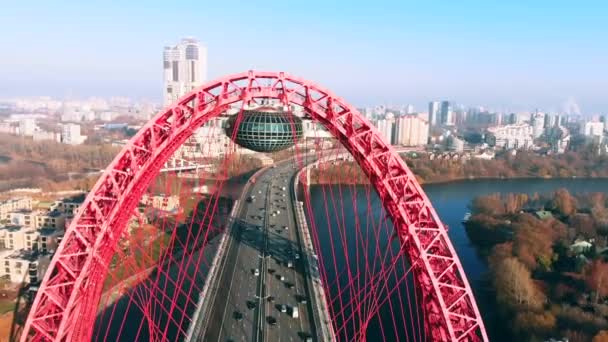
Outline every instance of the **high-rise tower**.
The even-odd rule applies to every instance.
[[[199,41],[193,38],[183,38],[180,43],[172,47],[165,47],[163,53],[163,66],[164,72],[163,76],[164,80],[163,99],[164,105],[167,106],[206,81],[207,73],[207,51],[206,47],[200,44]]]

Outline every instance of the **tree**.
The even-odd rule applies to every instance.
[[[537,287],[531,277],[530,271],[519,261],[515,257],[510,257],[503,260],[496,265],[494,269],[494,278],[498,301],[513,308],[519,308],[529,310],[538,310],[542,307],[546,300],[545,296]]]
[[[529,311],[517,312],[514,322],[514,330],[520,332],[520,334],[525,335],[532,332],[540,335],[544,335],[555,330],[557,318],[549,311],[538,313]]]
[[[589,289],[595,292],[595,303],[599,302],[599,298],[608,295],[608,264],[600,260],[596,260],[587,267],[585,274],[585,282]]]
[[[564,216],[569,216],[576,212],[576,200],[567,190],[562,188],[557,190],[554,194],[552,204],[552,208],[559,213]]]
[[[597,235],[595,223],[591,216],[587,214],[576,214],[569,219],[569,224],[576,229],[577,234],[582,234],[586,239],[593,238]]]
[[[475,198],[472,204],[471,208],[474,214],[499,215],[505,214],[504,205],[501,199],[499,194],[493,194],[486,196],[482,196]]]

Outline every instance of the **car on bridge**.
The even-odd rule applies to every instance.
[[[272,316],[268,316],[267,319],[268,324],[272,326],[275,326],[277,323],[277,319]]]

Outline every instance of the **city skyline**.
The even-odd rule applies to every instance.
[[[32,2],[6,5],[0,19],[9,27],[22,28],[0,39],[3,46],[19,46],[0,55],[0,97],[38,95],[67,96],[124,96],[162,100],[162,62],[159,51],[186,36],[194,36],[209,49],[209,79],[250,69],[265,70],[282,70],[314,80],[360,106],[379,104],[414,104],[417,110],[425,110],[429,101],[447,99],[472,106],[483,105],[498,110],[531,110],[560,111],[574,103],[587,115],[605,113],[608,104],[601,90],[608,88],[608,72],[601,61],[608,59],[608,48],[598,43],[608,32],[600,17],[607,7],[599,2],[587,2],[586,7],[569,5],[565,2],[537,2],[533,8],[522,2],[488,6],[476,3],[408,5],[386,1],[382,6],[347,6],[337,3],[322,6],[332,15],[318,16],[315,4],[288,5],[277,2],[258,4],[219,4],[146,7],[136,2],[126,5],[98,6],[67,1],[60,5]],[[35,24],[25,28],[16,20],[26,14]]]

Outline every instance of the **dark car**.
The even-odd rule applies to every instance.
[[[276,325],[277,323],[277,319],[272,316],[268,316],[267,319],[268,324],[272,326]]]
[[[298,303],[302,304],[306,304],[307,303],[307,299],[306,296],[302,295],[296,295],[296,299]]]
[[[257,306],[255,302],[253,301],[247,301],[247,308],[252,309],[253,309]]]
[[[242,313],[238,311],[234,311],[233,316],[235,320],[239,321],[243,319],[243,315]]]

